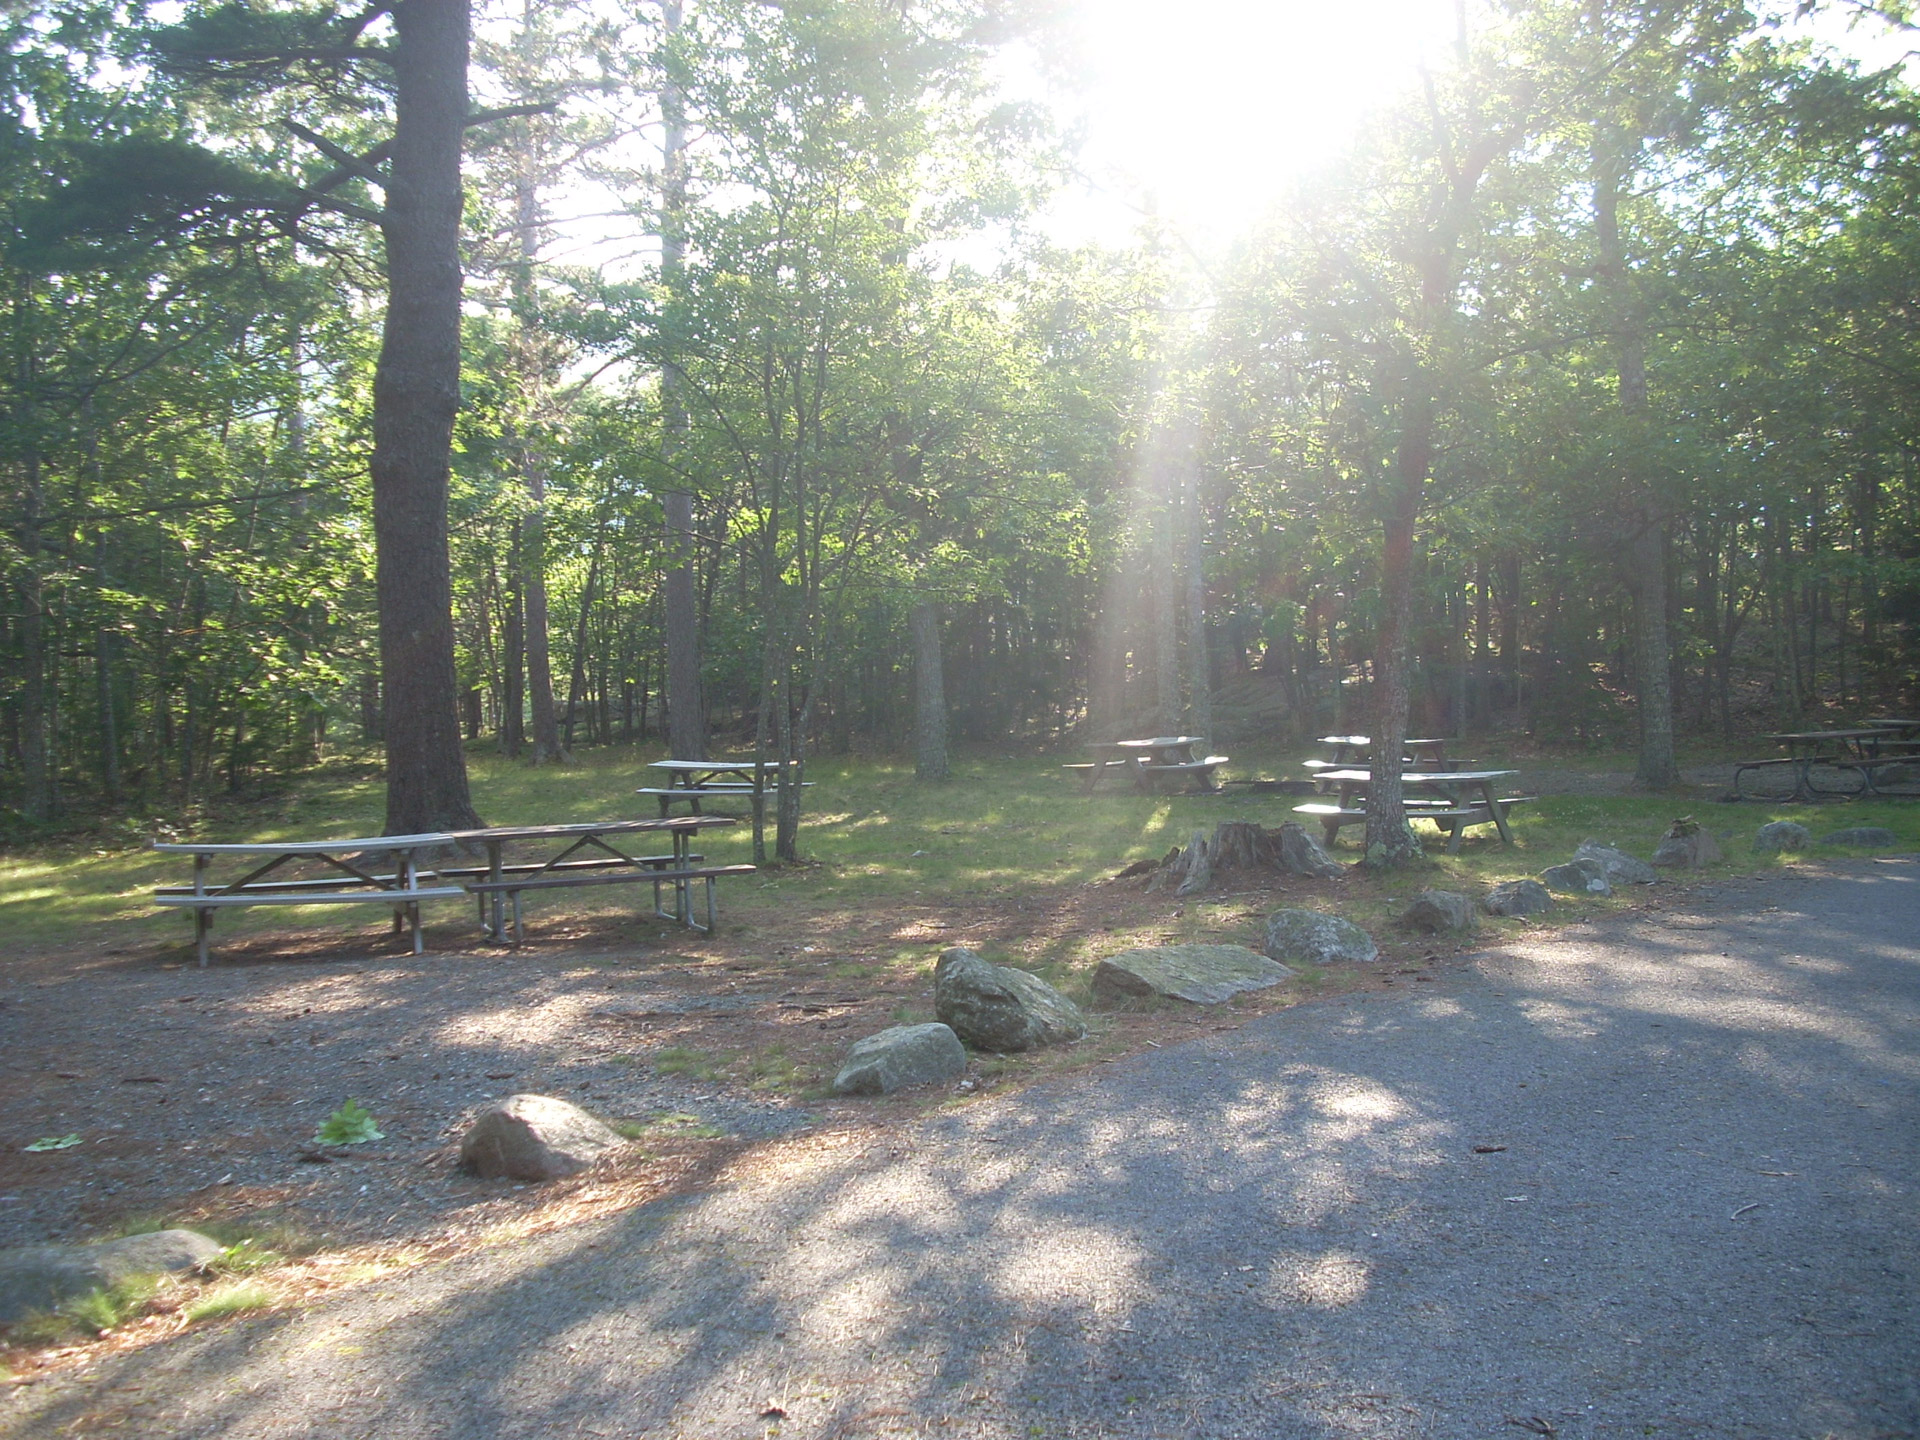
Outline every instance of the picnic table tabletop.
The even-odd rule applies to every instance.
[[[705,826],[736,824],[735,817],[725,816],[691,815],[665,818],[633,818],[594,822],[576,822],[544,825],[483,827],[479,829],[451,832],[448,838],[461,842],[497,842],[680,830],[696,830]]]
[[[1518,770],[1501,769],[1473,771],[1426,771],[1402,770],[1402,785],[1440,787],[1455,783],[1485,783],[1519,774]],[[1337,783],[1362,784],[1371,783],[1371,769],[1363,767],[1320,771],[1316,779]]]
[[[1156,752],[1187,749],[1203,741],[1205,737],[1182,735],[1108,741],[1088,742],[1086,748],[1091,750],[1150,751]]]
[[[703,773],[745,773],[753,771],[777,771],[784,764],[798,767],[796,761],[783,762],[777,759],[759,760],[747,759],[687,760],[666,759],[649,762],[649,768],[665,770],[671,774],[684,775]]]
[[[152,848],[158,852],[209,855],[322,855],[359,852],[387,852],[450,844],[454,838],[450,832],[427,832],[407,835],[345,838],[314,841],[279,841],[234,843],[192,842],[154,842]]]
[[[1349,735],[1345,736],[1321,736],[1316,743],[1325,745],[1361,748],[1370,748],[1372,741],[1368,735]],[[1425,748],[1442,747],[1448,742],[1443,738],[1409,738],[1402,741],[1403,746]]]

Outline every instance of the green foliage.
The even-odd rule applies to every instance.
[[[377,1127],[371,1114],[354,1099],[349,1099],[343,1106],[331,1114],[318,1128],[313,1143],[325,1145],[351,1145],[380,1140],[385,1136]]]
[[[189,1322],[198,1323],[256,1311],[270,1307],[273,1303],[273,1293],[258,1281],[236,1280],[210,1287],[183,1306],[183,1313]]]
[[[42,1137],[24,1146],[26,1152],[44,1152],[64,1150],[76,1147],[83,1143],[81,1134],[76,1132],[63,1136],[54,1136]]]

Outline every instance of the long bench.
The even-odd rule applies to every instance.
[[[522,940],[521,894],[527,891],[647,882],[654,885],[654,916],[671,920],[711,934],[715,923],[715,880],[721,876],[757,873],[754,864],[737,864],[725,866],[628,870],[615,874],[591,875],[524,875],[470,882],[466,889],[477,896],[503,895],[511,905],[511,944],[516,948]],[[690,886],[693,881],[704,881],[706,922],[704,926],[694,919]],[[672,914],[661,907],[662,885],[672,885],[675,896],[675,910]]]
[[[1100,778],[1110,769],[1132,767],[1138,762],[1129,756],[1101,761],[1091,762],[1072,762],[1063,764],[1061,768],[1066,771],[1080,774],[1088,791],[1095,788]]]
[[[1811,798],[1822,796],[1855,798],[1873,789],[1869,767],[1874,762],[1865,762],[1834,755],[1790,756],[1736,762],[1732,779],[1732,789],[1735,799],[1764,799],[1771,800]],[[1747,772],[1783,768],[1792,769],[1795,787],[1785,795],[1742,792],[1741,783]],[[1814,766],[1853,771],[1860,777],[1860,786],[1850,791],[1824,788],[1814,785],[1811,773]]]
[[[1138,767],[1137,776],[1150,784],[1160,779],[1184,776],[1198,781],[1200,790],[1209,792],[1217,788],[1212,775],[1218,767],[1227,763],[1229,757],[1215,755],[1191,762],[1141,763]]]
[[[1448,837],[1447,854],[1458,853],[1466,828],[1499,823],[1515,805],[1530,803],[1538,796],[1521,795],[1497,798],[1493,803],[1499,810],[1498,818],[1489,804],[1479,801],[1465,803],[1405,801],[1403,807],[1406,818],[1432,820]],[[1363,808],[1344,807],[1336,802],[1312,802],[1293,807],[1295,812],[1317,819],[1322,826],[1326,845],[1330,848],[1336,843],[1339,830],[1347,825],[1365,822],[1367,811]]]

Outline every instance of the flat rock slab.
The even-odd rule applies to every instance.
[[[1587,860],[1598,864],[1610,885],[1615,887],[1625,884],[1649,884],[1657,882],[1660,877],[1651,865],[1612,846],[1586,839],[1577,847],[1574,857],[1575,862]]]
[[[54,1310],[61,1302],[137,1275],[183,1272],[204,1265],[222,1253],[222,1244],[205,1235],[187,1229],[171,1229],[83,1245],[40,1245],[0,1251],[0,1324],[11,1324],[32,1312]]]
[[[832,1087],[840,1095],[887,1095],[905,1089],[957,1079],[965,1073],[968,1057],[956,1032],[944,1022],[892,1027],[854,1043]]]
[[[1304,963],[1320,966],[1338,963],[1369,963],[1378,958],[1378,946],[1364,930],[1344,918],[1312,910],[1286,909],[1272,913],[1267,919],[1264,951],[1269,957],[1284,963]]]
[[[1714,837],[1703,828],[1684,830],[1677,827],[1664,836],[1656,848],[1652,862],[1655,866],[1667,868],[1699,869],[1724,861],[1724,855]]]
[[[1220,1004],[1234,995],[1278,985],[1293,973],[1287,966],[1244,946],[1186,944],[1132,949],[1103,959],[1096,968],[1092,986],[1095,1003],[1116,1004],[1128,999],[1155,996],[1178,999],[1197,1004]]]
[[[484,1178],[506,1178],[526,1182],[542,1182],[578,1173],[624,1147],[627,1142],[614,1130],[584,1110],[562,1099],[531,1094],[517,1094],[481,1112],[464,1136],[459,1153],[462,1167]]]
[[[1854,827],[1833,833],[1823,838],[1822,845],[1871,848],[1886,848],[1897,844],[1897,836],[1890,830],[1879,827]]]
[[[964,1043],[996,1053],[1015,1053],[1050,1044],[1070,1043],[1086,1036],[1086,1019],[1080,1008],[1038,977],[1010,967],[995,966],[965,947],[953,947],[942,953],[935,970],[935,1009],[939,1019],[953,1029]]]

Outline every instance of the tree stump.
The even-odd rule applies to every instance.
[[[1196,831],[1189,846],[1172,851],[1154,870],[1146,886],[1148,894],[1172,888],[1177,896],[1187,896],[1207,889],[1217,872],[1268,868],[1323,879],[1340,873],[1341,868],[1299,824],[1290,821],[1271,831],[1254,822],[1232,821],[1217,825],[1211,837]]]

